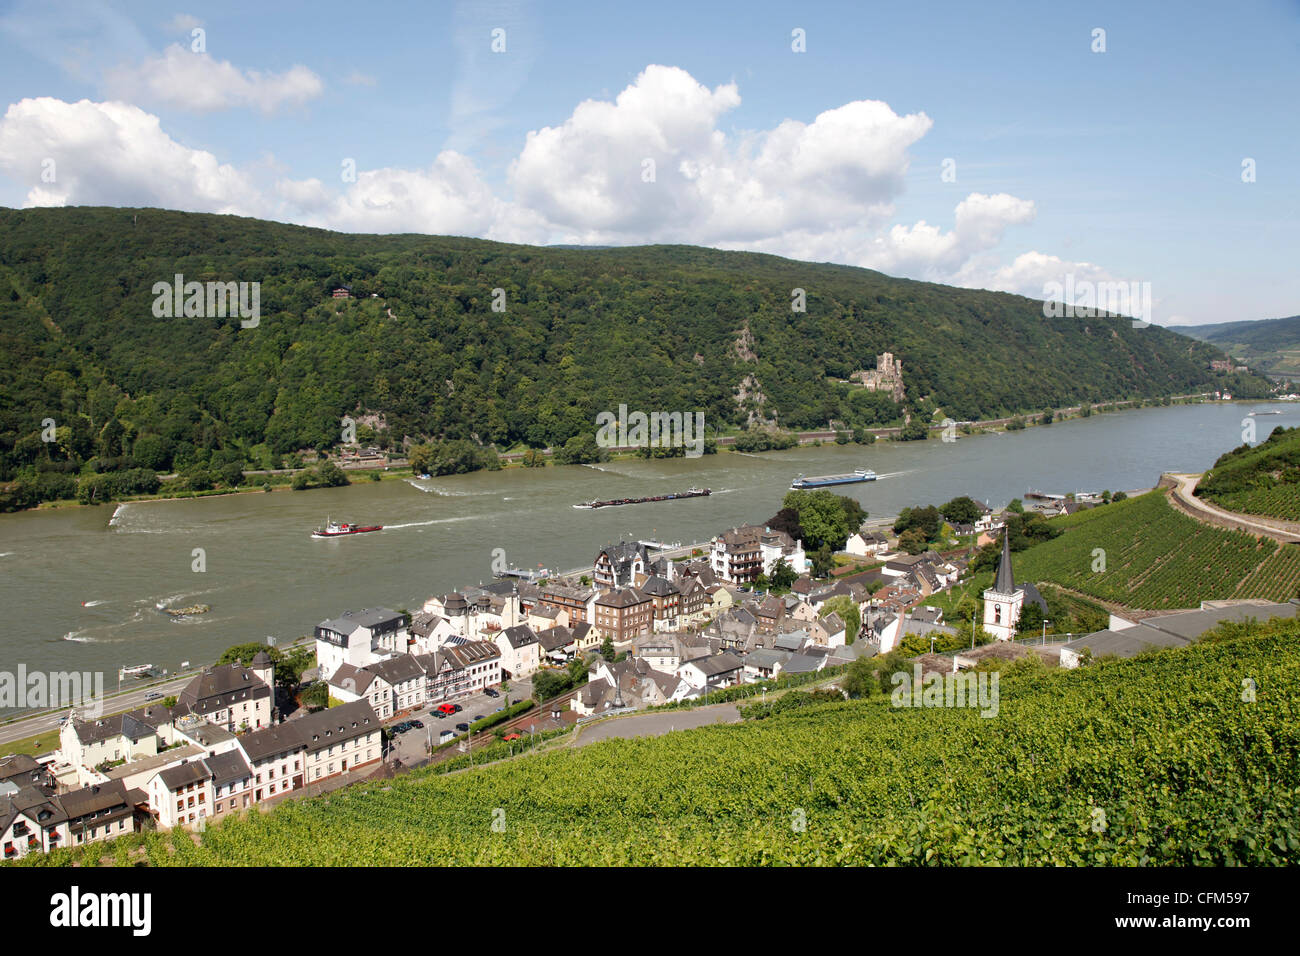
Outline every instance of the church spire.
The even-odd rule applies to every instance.
[[[1014,577],[1011,560],[1011,553],[1009,545],[1009,529],[1004,529],[1002,554],[999,563],[995,582],[993,590],[1000,593],[1009,594],[1015,590]]]

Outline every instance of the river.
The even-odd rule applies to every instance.
[[[622,538],[696,542],[737,524],[762,521],[776,512],[793,476],[872,468],[881,480],[838,489],[859,499],[872,516],[894,515],[905,505],[939,503],[965,493],[999,507],[1032,487],[1056,493],[1151,488],[1162,471],[1200,471],[1242,440],[1242,418],[1254,408],[1278,408],[1283,414],[1256,418],[1260,440],[1276,425],[1300,425],[1300,405],[1235,403],[1151,408],[1092,416],[1019,431],[923,442],[811,447],[759,454],[725,453],[693,460],[621,461],[601,465],[514,469],[426,480],[359,481],[347,488],[146,502],[0,515],[0,670],[102,670],[110,687],[121,665],[148,663],[174,671],[183,661],[210,662],[229,645],[273,637],[281,644],[311,632],[316,623],[346,610],[379,605],[416,610],[428,596],[490,579],[494,548],[514,567],[570,568],[590,563],[599,547]],[[685,489],[693,484],[712,488],[710,498],[583,511],[571,506],[588,499],[641,496]],[[328,541],[308,536],[325,518],[386,525],[381,532]],[[211,613],[174,622],[157,608],[208,603]],[[205,570],[195,571],[194,549],[202,549]]]

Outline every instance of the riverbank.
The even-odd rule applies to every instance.
[[[1244,408],[1209,403],[1066,420],[1053,427],[983,433],[958,442],[924,441],[795,448],[758,454],[717,454],[693,460],[631,458],[585,466],[481,472],[419,480],[401,475],[298,495],[217,494],[202,504],[181,500],[130,503],[100,511],[75,508],[4,515],[0,558],[0,603],[10,610],[10,625],[0,637],[0,656],[31,671],[105,671],[145,661],[174,670],[184,661],[210,660],[231,644],[231,634],[289,642],[343,611],[379,606],[415,610],[430,596],[491,580],[499,567],[587,570],[599,549],[620,540],[698,543],[737,525],[764,521],[779,511],[794,475],[872,468],[881,480],[839,487],[883,526],[904,507],[944,502],[965,494],[998,509],[1033,487],[1059,493],[1149,487],[1165,472],[1201,472],[1239,441]],[[711,487],[711,497],[583,511],[571,507],[582,500],[639,497],[694,485]],[[334,539],[309,536],[326,515],[385,525],[382,532]],[[213,612],[177,622],[156,610],[205,603]],[[1300,408],[1275,405],[1278,425],[1300,423]]]
[[[1041,427],[1078,418],[1148,407],[1161,407],[1167,404],[1198,404],[1204,402],[1212,392],[1170,397],[1167,401],[1148,399],[1093,403],[1087,416],[1082,414],[1083,405],[973,422],[930,423],[926,440],[937,433],[943,441],[950,436],[953,440],[985,433]],[[318,467],[319,461],[301,468],[249,471],[245,475],[270,475],[280,479],[273,484],[238,488],[126,496],[108,501],[84,503],[71,498],[48,501],[10,513],[59,510],[152,501],[179,501],[188,499],[315,489],[292,489],[292,477]],[[413,477],[404,458],[377,462],[333,462],[347,472],[368,472],[371,480],[405,480]],[[795,448],[820,447],[827,444],[836,444],[843,431],[824,430],[792,433],[796,440]],[[732,447],[738,435],[733,434],[714,438],[719,453],[761,455],[790,449],[738,452]],[[526,451],[500,453],[501,470],[534,469],[522,464]],[[866,430],[876,441],[901,442],[902,426]],[[613,448],[608,462],[645,460],[634,446]],[[545,467],[555,467],[551,448],[539,450],[545,459]],[[1258,400],[1233,400],[1230,404],[1259,404]],[[961,434],[944,434],[950,427]],[[1043,421],[1050,412],[1051,420]],[[1019,428],[1007,428],[1017,423]]]

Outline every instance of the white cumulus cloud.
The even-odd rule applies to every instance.
[[[305,66],[296,65],[284,72],[276,73],[240,69],[228,61],[219,60],[206,53],[196,53],[179,44],[171,44],[161,55],[150,57],[134,65],[121,66],[108,71],[105,78],[107,88],[116,99],[139,100],[197,112],[209,112],[241,107],[253,108],[269,113],[288,105],[298,105],[319,95],[325,87],[321,78]]]
[[[27,188],[27,205],[85,204],[142,205],[251,215],[357,232],[453,234],[527,243],[599,243],[683,242],[869,267],[894,275],[1043,297],[1045,285],[1068,274],[1094,282],[1111,278],[1102,267],[1033,251],[1007,258],[1008,230],[1035,220],[1034,201],[1007,194],[970,193],[953,208],[951,223],[900,222],[896,210],[904,194],[911,149],[934,125],[924,113],[898,114],[884,101],[858,100],[821,112],[809,122],[789,118],[768,129],[736,131],[724,123],[742,101],[735,82],[709,88],[678,67],[650,65],[611,101],[584,100],[559,124],[530,131],[505,174],[505,189],[492,185],[470,156],[445,148],[424,167],[357,169],[354,177],[295,178],[273,158],[237,167],[171,139],[156,116],[128,103],[26,99],[12,105],[0,121],[0,170]],[[127,78],[184,100],[191,109],[215,109],[238,103],[266,109],[314,95],[320,81],[313,76],[250,74],[175,46],[163,56],[164,74]],[[42,174],[47,158],[58,168],[53,181]]]
[[[134,106],[115,102],[99,103],[83,100],[75,103],[44,97],[22,100],[9,106],[0,123],[0,169],[28,188],[27,205],[95,205],[154,206],[193,211],[265,215],[268,209],[247,174],[220,161],[210,152],[184,147],[162,131],[159,118]]]

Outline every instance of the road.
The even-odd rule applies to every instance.
[[[188,673],[182,676],[165,681],[107,696],[102,705],[102,714],[119,713],[140,708],[151,702],[145,696],[156,693],[163,696],[177,695],[196,674]],[[0,753],[7,744],[51,732],[55,735],[50,739],[50,749],[56,749],[58,745],[57,735],[58,727],[66,716],[68,708],[61,708],[7,724],[0,728]],[[85,714],[87,708],[78,706],[78,714]]]
[[[1253,534],[1266,536],[1283,543],[1300,543],[1300,524],[1253,515],[1249,516],[1223,509],[1202,498],[1195,497],[1194,491],[1202,475],[1169,473],[1162,477],[1173,481],[1173,502],[1180,510],[1201,521],[1223,527],[1230,527]]]
[[[571,746],[581,746],[609,739],[660,736],[674,731],[693,729],[714,724],[737,723],[741,720],[737,704],[728,703],[684,710],[649,713],[609,719],[579,729]]]

